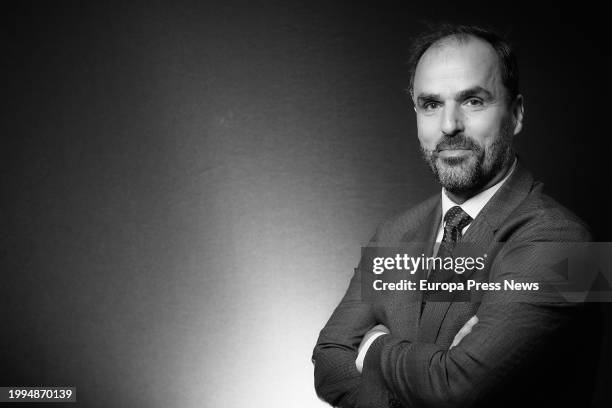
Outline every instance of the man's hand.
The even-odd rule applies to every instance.
[[[358,355],[356,361],[355,361],[358,372],[361,373],[365,356],[370,346],[375,339],[380,336],[386,334],[390,333],[389,329],[385,325],[380,324],[380,325],[375,326],[366,333],[363,338],[359,346],[358,351]]]
[[[458,345],[465,336],[471,332],[474,325],[478,323],[478,319],[476,315],[473,316],[473,317],[468,320],[455,336],[449,350]]]

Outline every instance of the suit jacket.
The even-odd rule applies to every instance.
[[[421,314],[421,294],[400,291],[389,296],[367,301],[362,298],[361,275],[357,268],[347,291],[320,334],[312,356],[315,366],[315,386],[318,396],[335,407],[375,407],[556,406],[589,406],[600,336],[601,316],[594,304],[553,302],[512,301],[503,298],[505,291],[494,292],[477,303],[459,301],[427,302]],[[493,281],[513,278],[514,274],[545,273],[532,271],[538,256],[528,244],[536,242],[589,242],[591,236],[585,224],[573,214],[542,192],[542,184],[534,181],[529,172],[520,164],[473,221],[462,240],[488,248],[493,257],[486,276],[475,278]],[[423,242],[430,246],[424,249],[430,254],[441,219],[440,194],[383,223],[370,242],[375,246],[400,242]],[[365,357],[362,375],[354,367],[358,346],[365,333],[376,324],[385,324],[392,334],[379,337],[373,342]],[[458,331],[475,313],[480,320],[470,334],[464,337],[458,346],[448,349]],[[501,268],[502,263],[513,268]]]

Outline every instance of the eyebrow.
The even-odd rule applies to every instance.
[[[482,95],[486,99],[493,99],[493,94],[486,89],[480,86],[476,86],[471,88],[466,89],[458,93],[455,100],[461,100],[465,99],[470,96],[477,95]],[[417,96],[417,103],[421,104],[425,102],[432,101],[438,101],[442,99],[440,94],[426,93],[422,93]]]

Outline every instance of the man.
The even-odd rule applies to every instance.
[[[321,332],[313,353],[316,389],[319,396],[334,406],[346,407],[429,406],[433,407],[500,406],[588,406],[597,349],[597,316],[586,304],[510,300],[500,291],[485,295],[479,303],[452,301],[434,302],[426,294],[398,292],[386,297],[363,299],[362,276],[358,267],[344,297]],[[381,225],[370,243],[419,242],[431,244],[423,249],[431,256],[436,250],[435,242],[442,243],[438,252],[451,250],[459,242],[470,242],[489,249],[494,259],[489,259],[488,280],[493,281],[534,273],[534,260],[539,256],[529,244],[544,242],[589,242],[591,238],[587,228],[579,219],[542,192],[542,185],[534,180],[514,154],[512,140],[522,129],[524,113],[523,98],[519,92],[516,58],[508,44],[495,34],[475,27],[447,26],[418,40],[412,60],[411,93],[417,120],[418,136],[424,158],[442,187],[442,192]],[[436,281],[434,270],[425,279]]]

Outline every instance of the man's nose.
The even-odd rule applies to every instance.
[[[444,107],[441,120],[441,132],[446,135],[452,136],[464,130],[464,126],[462,113],[459,106],[456,104],[449,104]]]

